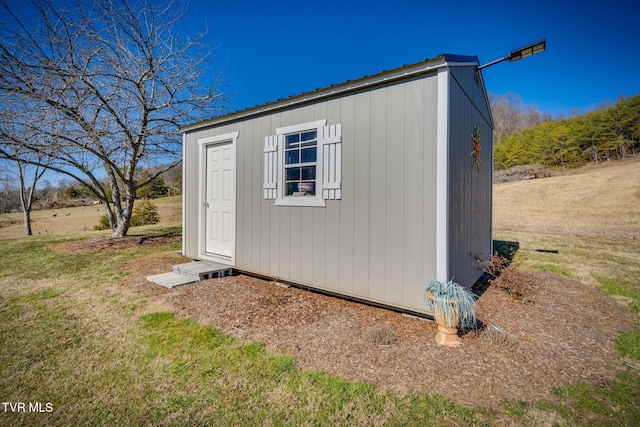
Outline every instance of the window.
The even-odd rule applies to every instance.
[[[276,205],[289,206],[325,206],[324,200],[341,198],[341,124],[325,126],[326,120],[319,121],[284,127],[276,129],[276,135],[266,137],[264,149],[264,199],[275,199]]]
[[[315,196],[316,180],[317,140],[317,130],[314,130],[284,135],[285,145],[285,196]]]

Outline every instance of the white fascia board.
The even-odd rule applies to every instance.
[[[449,85],[450,75],[449,68],[443,68],[438,71],[437,84],[437,108],[436,171],[436,279],[442,281],[449,281],[448,263],[449,259],[448,228],[449,207],[448,192],[449,156]]]

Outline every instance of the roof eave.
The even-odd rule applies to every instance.
[[[444,54],[437,57],[409,65],[404,65],[396,69],[383,71],[374,75],[366,76],[312,91],[241,110],[184,126],[179,129],[182,133],[244,119],[293,107],[315,101],[395,81],[431,72],[444,67],[479,64],[478,58],[474,56],[467,56]]]

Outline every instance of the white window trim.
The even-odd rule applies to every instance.
[[[317,129],[325,126],[327,121],[326,119],[322,119],[317,121],[294,125],[278,128],[276,128],[276,135],[283,135],[291,133],[301,132],[306,130]]]
[[[278,161],[277,194],[275,202],[275,206],[293,206],[326,207],[323,197],[322,180],[321,171],[323,171],[323,163],[320,140],[321,130],[326,124],[327,120],[324,119],[316,121],[310,122],[278,128],[276,129],[276,133],[278,140],[278,152],[277,150]],[[285,196],[284,191],[284,134],[300,132],[313,129],[317,130],[318,136],[316,170],[316,178],[315,197],[305,197]]]

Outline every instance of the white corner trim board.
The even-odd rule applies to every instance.
[[[443,68],[438,70],[437,91],[437,124],[436,199],[436,270],[435,274],[437,280],[446,281],[450,279],[448,276],[448,176],[449,154],[448,150],[449,128],[449,68]]]

